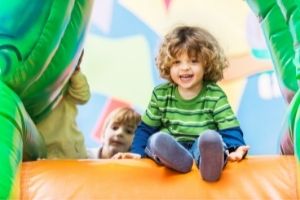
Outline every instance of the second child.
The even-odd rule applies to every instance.
[[[97,158],[102,159],[106,159],[110,158],[114,155],[119,152],[128,152],[132,143],[136,128],[141,119],[140,114],[133,109],[129,107],[121,107],[116,109],[112,112],[110,114],[105,121],[102,134],[103,140],[99,148],[93,149],[88,149],[88,158],[97,159]]]

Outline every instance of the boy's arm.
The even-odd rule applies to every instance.
[[[234,161],[238,161],[244,158],[246,155],[249,149],[249,146],[247,146],[243,138],[243,133],[240,127],[236,127],[227,129],[222,130],[218,130],[221,135],[223,139],[223,140],[227,146],[229,153],[228,158],[229,156],[229,160]]]
[[[75,70],[73,74],[70,79],[70,85],[69,83],[68,93],[72,100],[75,101],[76,104],[83,104],[87,102],[90,98],[90,89],[88,84],[87,79],[83,73],[79,70]]]
[[[219,130],[219,132],[221,135],[223,140],[227,146],[229,152],[235,151],[239,146],[247,145],[246,144],[243,137],[243,133],[240,127],[232,127],[234,128],[222,129],[224,130]]]
[[[158,132],[160,128],[156,127],[152,127],[146,124],[142,121],[138,126],[136,130],[135,134],[131,148],[131,153],[140,154],[142,158],[146,156],[144,149],[145,150],[147,143],[149,137],[154,133]]]

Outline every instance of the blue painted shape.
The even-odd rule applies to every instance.
[[[99,146],[99,143],[92,138],[92,131],[95,126],[96,126],[97,122],[103,111],[107,101],[107,96],[97,93],[92,93],[91,98],[88,102],[88,103],[84,105],[78,106],[78,112],[77,121],[79,129],[81,130],[83,134],[85,139],[85,143],[87,147],[95,147]]]
[[[248,77],[248,82],[243,93],[240,104],[239,109],[237,114],[240,121],[241,127],[244,132],[244,137],[247,144],[250,145],[250,149],[249,154],[252,155],[279,154],[279,139],[282,133],[283,129],[283,123],[287,106],[284,100],[281,96],[270,99],[264,99],[260,98],[258,91],[258,81],[260,74]],[[267,72],[271,76],[273,72]]]

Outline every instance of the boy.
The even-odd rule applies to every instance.
[[[114,110],[108,117],[105,122],[104,129],[102,134],[103,142],[98,149],[88,149],[88,158],[97,158],[106,159],[110,158],[119,152],[128,152],[132,143],[135,131],[136,128],[141,119],[140,114],[135,111],[131,108],[127,107],[122,107]]]
[[[195,160],[203,179],[207,181],[217,181],[220,177],[222,170],[228,159],[232,161],[239,161],[243,159],[249,148],[244,141],[242,131],[224,92],[216,83],[223,78],[223,71],[228,65],[227,59],[217,41],[211,34],[202,28],[189,26],[181,26],[176,28],[165,36],[164,40],[160,48],[156,63],[162,78],[168,80],[168,83],[164,83],[154,88],[150,102],[146,111],[142,117],[142,121],[138,127],[134,138],[131,153],[120,153],[114,156],[115,159],[126,158],[141,158],[147,156],[151,158],[157,163],[179,172],[186,173],[190,171]]]

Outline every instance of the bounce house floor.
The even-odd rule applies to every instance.
[[[296,164],[294,156],[248,156],[246,159],[238,163],[228,163],[223,172],[221,178],[218,182],[209,183],[202,180],[196,165],[194,165],[191,172],[186,174],[180,174],[161,166],[157,166],[151,159],[133,160],[43,160],[23,163],[21,177],[21,193],[22,199],[47,199],[51,200],[64,199],[128,199],[132,200],[137,199],[240,199],[298,199],[296,177]]]

